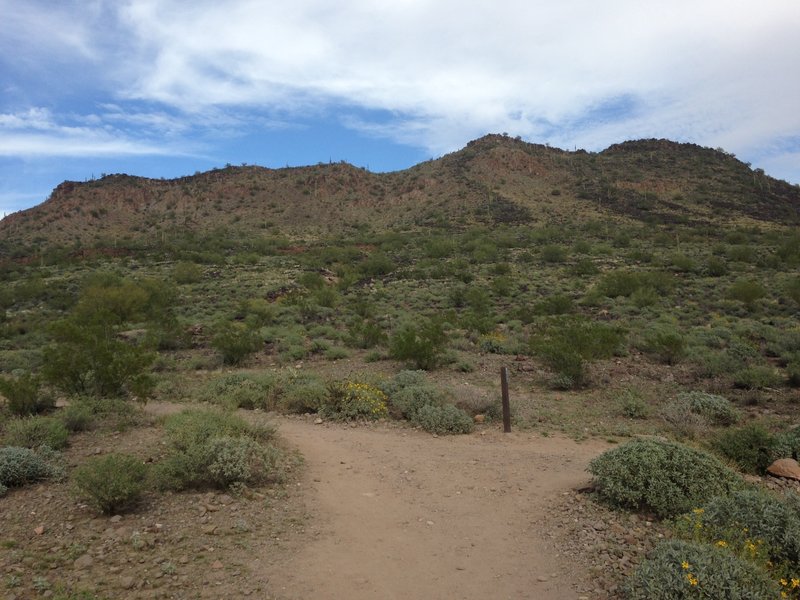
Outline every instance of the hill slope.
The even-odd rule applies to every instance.
[[[599,153],[570,152],[491,134],[474,141],[461,150],[400,172],[376,174],[342,163],[276,170],[254,166],[229,167],[171,180],[157,180],[124,175],[111,175],[85,183],[63,182],[43,204],[0,220],[0,255],[25,254],[50,246],[84,246],[159,239],[175,231],[210,231],[222,227],[248,232],[275,230],[294,236],[336,235],[367,226],[377,230],[447,224],[451,227],[476,223],[562,222],[577,217],[667,223],[701,224],[758,221],[787,225],[800,223],[800,188],[774,179],[721,151],[662,140],[645,140],[616,144]]]

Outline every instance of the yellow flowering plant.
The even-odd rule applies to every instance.
[[[321,412],[327,417],[343,420],[368,419],[376,419],[388,417],[387,398],[385,393],[375,386],[364,382],[347,380],[335,382],[329,385],[329,395],[321,408]]]

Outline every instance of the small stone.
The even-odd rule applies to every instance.
[[[78,558],[74,561],[73,565],[76,570],[84,570],[90,568],[94,563],[94,562],[91,556],[87,554],[85,554]]]
[[[217,526],[212,524],[213,525],[207,525],[202,528],[202,532],[207,535],[214,535],[217,529]]]
[[[800,480],[800,465],[797,460],[790,458],[785,458],[774,461],[767,469],[768,473],[774,476]]]
[[[537,581],[542,582],[546,582],[550,579],[546,576],[542,575],[537,577]]]
[[[481,414],[476,414],[473,419],[476,424],[481,424],[485,422],[485,415]]]
[[[134,577],[130,576],[127,576],[120,579],[120,586],[124,589],[128,590],[132,589],[135,585],[136,581]]]
[[[115,515],[110,518],[110,522],[113,523],[118,523],[122,520],[122,516],[118,515]]]
[[[317,418],[316,420],[315,418],[314,424],[318,425],[323,423],[323,419],[319,418]]]
[[[224,566],[222,562],[218,560],[216,560],[211,564],[211,568],[215,570],[218,570],[223,569]]]
[[[34,529],[34,533],[37,535],[41,535],[44,533],[45,529],[43,525],[40,525]]]
[[[184,555],[179,558],[178,561],[181,564],[188,564],[189,562],[189,557]]]
[[[220,503],[224,505],[232,504],[235,500],[229,495],[225,494],[218,497],[219,504]]]

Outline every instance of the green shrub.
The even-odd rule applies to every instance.
[[[741,419],[741,413],[724,397],[699,391],[683,392],[678,395],[677,401],[684,404],[690,412],[701,416],[710,424],[725,426],[734,424]]]
[[[343,420],[364,419],[376,419],[388,416],[387,398],[384,392],[377,387],[366,383],[355,381],[341,381],[332,383],[329,387],[329,393],[320,408],[320,412],[327,417]]]
[[[318,378],[310,375],[304,375],[292,379],[286,383],[285,388],[280,402],[282,407],[289,412],[302,414],[318,412],[329,397],[329,389],[325,382]]]
[[[28,448],[20,447],[1,447],[0,452],[0,497],[4,494],[6,489],[15,487],[62,475],[62,470],[48,462],[42,455]]]
[[[739,477],[712,455],[678,443],[655,439],[635,439],[621,446],[608,451],[591,461],[589,469],[595,479],[600,496],[613,505],[636,510],[650,510],[661,517],[670,517],[685,512],[703,503],[714,496],[727,493],[740,485]]]
[[[561,294],[558,294],[548,297],[534,304],[533,311],[535,315],[561,315],[574,312],[575,308],[572,299],[568,296]]]
[[[772,451],[772,459],[787,458],[793,458],[800,461],[800,425],[787,431],[778,434],[774,436]]]
[[[241,323],[229,322],[217,326],[216,332],[211,343],[212,347],[221,354],[223,363],[230,365],[237,365],[241,363],[250,355],[255,352],[261,347],[262,343],[257,333]]]
[[[71,404],[63,408],[58,415],[69,432],[87,431],[92,427],[95,417],[92,407],[86,403],[74,400]]]
[[[442,322],[438,320],[425,320],[416,325],[408,324],[393,334],[389,342],[389,352],[391,357],[398,360],[414,364],[418,369],[429,370],[436,368],[439,364],[448,341]]]
[[[224,487],[237,483],[244,484],[261,482],[278,477],[279,451],[267,443],[275,432],[270,428],[255,428],[234,414],[210,410],[188,410],[168,417],[164,423],[169,451],[167,455],[155,468],[155,478],[159,487],[178,490],[191,488]]]
[[[432,385],[427,383],[413,385],[408,385],[391,394],[389,398],[393,412],[399,416],[409,420],[413,420],[418,412],[425,406],[437,406],[443,404],[443,395],[439,389]]]
[[[72,481],[78,496],[96,509],[105,514],[115,514],[133,505],[140,497],[145,488],[147,473],[146,467],[140,459],[126,454],[111,454],[91,459],[73,472]]]
[[[563,247],[556,245],[546,245],[541,248],[540,254],[541,260],[546,263],[561,263],[565,261],[567,257],[567,250]]]
[[[61,450],[67,446],[69,433],[63,422],[55,417],[47,417],[39,415],[9,420],[5,427],[5,439],[9,445],[34,449],[41,447],[47,447],[53,450]]]
[[[710,257],[707,262],[705,270],[708,276],[713,277],[720,277],[728,274],[728,270],[727,263],[723,259],[716,257]]]
[[[729,548],[742,551],[756,559],[756,549],[750,545],[756,545],[760,557],[765,557],[776,565],[784,563],[800,567],[800,505],[782,501],[776,495],[760,489],[736,490],[728,496],[715,498],[697,510],[678,521],[679,530],[690,536],[700,535],[703,540],[713,542],[724,540]]]
[[[734,387],[746,389],[762,389],[780,387],[783,382],[781,377],[773,368],[768,366],[755,365],[738,370],[733,376]]]
[[[0,377],[0,392],[8,401],[7,406],[12,414],[18,416],[26,416],[36,414],[50,410],[55,407],[55,400],[53,396],[42,391],[40,379],[28,373],[26,373],[15,379]]]
[[[421,370],[403,370],[396,374],[392,379],[381,382],[380,387],[383,392],[391,399],[396,393],[407,387],[423,385],[427,383],[427,376],[425,372]]]
[[[776,583],[770,580],[767,574],[755,565],[727,551],[708,544],[678,540],[669,540],[659,544],[651,554],[639,566],[625,583],[623,590],[624,597],[629,600],[677,600],[703,598],[718,600],[763,600],[779,597],[779,589]]]
[[[728,297],[734,300],[741,302],[746,306],[748,310],[752,310],[755,306],[756,302],[767,295],[766,289],[759,283],[753,280],[739,279],[728,289]]]
[[[771,433],[758,423],[751,423],[741,427],[720,432],[711,440],[711,447],[717,452],[733,462],[742,470],[748,473],[754,473],[763,474],[772,461],[772,454],[775,441]]]
[[[412,421],[420,426],[427,431],[438,434],[463,434],[470,433],[473,429],[473,419],[462,410],[450,404],[437,405],[433,404],[425,404],[417,410],[413,417]]]
[[[598,282],[597,290],[601,295],[613,298],[621,296],[628,297],[641,288],[651,288],[663,295],[670,291],[674,285],[674,275],[657,271],[631,271],[617,270],[608,273]]]
[[[800,277],[795,277],[787,282],[785,286],[785,292],[788,297],[796,304],[800,305]]]
[[[686,343],[684,337],[675,327],[668,325],[661,325],[651,329],[645,333],[641,349],[649,354],[653,355],[656,359],[663,363],[671,365],[679,361],[686,354]]]
[[[232,409],[238,408],[249,409],[254,409],[258,408],[268,410],[276,406],[280,390],[280,384],[277,376],[269,374],[254,375],[243,373],[232,373],[218,377],[206,384],[199,394],[200,399]]]
[[[649,415],[650,409],[639,390],[629,388],[622,391],[618,398],[622,414],[627,417],[635,419],[645,419]]]
[[[203,279],[203,271],[201,267],[192,262],[183,261],[178,263],[173,267],[172,274],[173,280],[178,284],[182,285],[194,283],[197,283]]]

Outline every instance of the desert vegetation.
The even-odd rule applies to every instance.
[[[488,150],[479,144],[440,160],[446,170],[429,163],[395,176],[399,196],[427,194],[421,212],[408,209],[393,222],[357,218],[356,198],[375,198],[374,176],[339,164],[281,173],[302,190],[339,182],[328,198],[337,231],[307,225],[300,201],[269,207],[273,224],[246,215],[240,226],[161,229],[162,236],[128,228],[126,240],[89,239],[78,230],[38,242],[25,230],[13,248],[5,240],[0,268],[1,504],[23,486],[59,481],[97,513],[135,512],[165,494],[266,489],[285,480],[296,460],[266,425],[253,425],[247,414],[276,412],[360,423],[397,420],[437,435],[465,434],[498,421],[500,365],[512,369],[513,427],[534,432],[600,437],[621,445],[592,463],[599,501],[626,511],[644,511],[674,523],[675,535],[635,570],[627,598],[799,597],[796,537],[777,538],[776,530],[800,531],[798,501],[744,485],[741,474],[762,475],[771,461],[800,454],[800,299],[797,294],[800,239],[785,219],[798,214],[798,192],[775,185],[769,194],[786,194],[768,210],[762,195],[750,202],[753,185],[742,165],[704,150],[660,155],[655,148],[618,147],[604,155],[568,156],[497,139]],[[547,166],[545,179],[498,191],[482,179],[482,201],[458,211],[459,188],[451,177],[473,177],[484,156],[506,165],[513,158]],[[141,427],[155,433],[159,450],[156,454],[112,452],[111,435]],[[198,218],[221,173],[183,182],[196,202],[181,209]],[[103,455],[65,465],[62,454],[85,436],[106,440]],[[279,197],[277,184],[255,169],[238,170],[254,189]],[[169,402],[185,410],[155,421],[140,409],[146,402]],[[111,178],[82,189],[83,198],[129,182]],[[10,232],[42,217],[22,214],[4,230]],[[219,199],[233,214],[242,198],[234,192]],[[648,193],[646,181],[658,179],[658,194]],[[178,194],[179,183],[174,183],[165,197]],[[685,172],[667,159],[677,156]],[[718,209],[734,202],[728,216]]]

